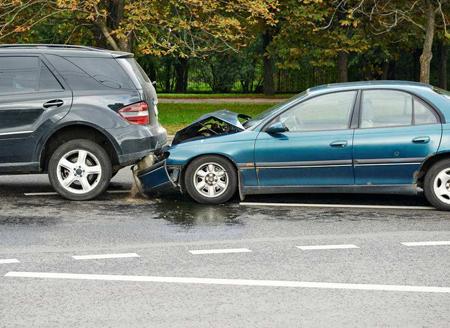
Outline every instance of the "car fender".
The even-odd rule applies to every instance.
[[[249,138],[240,138],[237,133],[234,137],[230,136],[224,137],[227,139],[233,139],[226,142],[217,142],[213,138],[195,141],[177,145],[167,150],[169,154],[167,161],[167,166],[181,166],[181,171],[179,185],[183,189],[182,177],[184,176],[185,168],[194,160],[202,156],[221,156],[229,160],[236,169],[238,176],[238,188],[242,199],[243,197],[243,188],[245,184],[253,185],[257,183],[256,172],[254,165],[254,144],[257,133]],[[246,168],[244,173],[242,168]]]

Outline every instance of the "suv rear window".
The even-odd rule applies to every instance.
[[[119,60],[124,66],[127,70],[128,71],[130,70],[136,77],[141,85],[147,83],[151,83],[150,79],[142,68],[137,62],[134,58],[120,58]]]

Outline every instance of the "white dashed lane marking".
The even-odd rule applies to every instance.
[[[82,255],[72,256],[73,259],[78,260],[84,260],[99,259],[103,259],[122,258],[133,258],[140,257],[138,254],[134,253],[118,253],[116,254],[104,254],[86,255]]]
[[[7,264],[20,263],[20,261],[16,259],[0,259],[0,264]]]
[[[342,244],[338,245],[319,245],[299,246],[295,246],[298,248],[302,250],[324,250],[343,249],[352,249],[359,248],[358,246],[351,244]]]
[[[422,242],[403,242],[400,244],[404,244],[402,245],[410,247],[421,246],[450,246],[450,241],[424,241]]]
[[[35,196],[56,196],[59,194],[56,192],[31,192],[29,193],[24,193],[25,196],[30,196],[28,197]],[[130,190],[109,190],[105,192],[109,194],[127,194],[131,192]]]
[[[218,254],[237,253],[244,253],[253,252],[249,249],[245,248],[236,248],[234,249],[215,249],[195,250],[189,250],[190,253],[194,255],[213,254]]]
[[[265,287],[311,288],[324,289],[358,290],[373,291],[408,292],[435,293],[450,293],[450,287],[421,286],[407,285],[360,284],[356,283],[309,282],[304,281],[262,280],[234,279],[227,279],[205,278],[183,277],[144,276],[120,275],[86,274],[58,273],[35,272],[8,272],[4,277],[29,278],[54,279],[87,280],[106,281],[144,282],[163,283],[188,284],[221,285]]]

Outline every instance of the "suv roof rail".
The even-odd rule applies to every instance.
[[[105,49],[103,49],[94,47],[78,45],[53,44],[0,44],[0,48],[30,48],[34,47],[39,48],[39,47],[46,48],[53,48],[72,49],[77,49],[93,51],[101,51]]]

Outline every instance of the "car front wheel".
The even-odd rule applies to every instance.
[[[185,188],[190,197],[199,203],[208,204],[220,204],[226,202],[232,198],[236,191],[237,187],[237,175],[236,170],[232,164],[226,159],[219,156],[205,156],[196,159],[191,162],[186,169],[184,176],[184,182]]]
[[[90,200],[104,193],[109,184],[112,174],[112,168],[110,158],[104,149],[99,145],[91,141],[82,139],[77,139],[65,143],[58,147],[52,155],[49,161],[49,167],[48,172],[50,181],[55,190],[62,196],[70,200]]]
[[[426,198],[432,205],[438,209],[443,210],[450,210],[450,159],[446,159],[438,162],[431,167],[428,171],[425,176],[424,185],[424,193]]]

